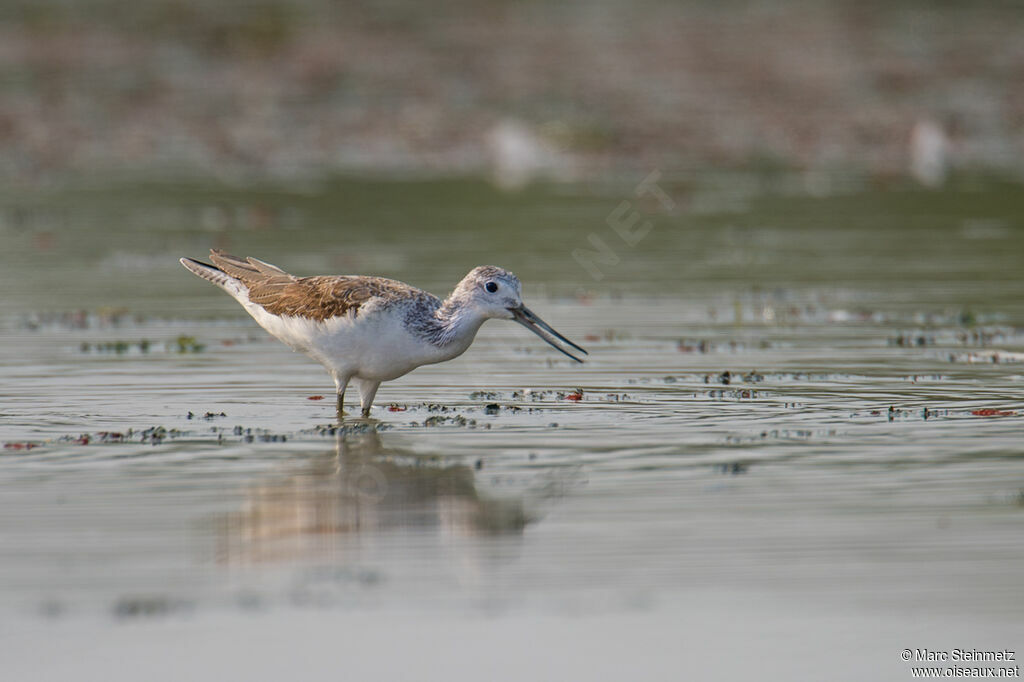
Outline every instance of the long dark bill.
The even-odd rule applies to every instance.
[[[508,309],[513,313],[515,321],[522,325],[536,334],[557,350],[578,362],[583,363],[582,359],[577,357],[560,346],[559,340],[587,356],[587,351],[562,335],[524,306]]]

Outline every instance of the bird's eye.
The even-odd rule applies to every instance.
[[[495,293],[499,288],[497,283],[493,281],[488,281],[485,285],[486,291],[490,293]]]

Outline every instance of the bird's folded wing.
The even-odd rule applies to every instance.
[[[359,308],[373,299],[381,299],[385,304],[430,295],[403,283],[385,278],[356,276],[318,276],[297,278],[277,267],[253,258],[242,259],[213,249],[211,258],[216,266],[229,275],[239,280],[247,287],[249,300],[259,305],[272,314],[304,317],[320,321],[358,312]]]

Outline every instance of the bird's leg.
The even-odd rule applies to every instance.
[[[377,381],[364,380],[359,383],[359,387],[361,399],[362,416],[367,419],[370,415],[370,409],[376,393],[379,387],[381,382]]]
[[[339,375],[334,375],[336,385],[337,399],[337,418],[339,422],[342,422],[345,414],[344,409],[344,398],[347,385],[349,381],[349,377],[343,377]]]

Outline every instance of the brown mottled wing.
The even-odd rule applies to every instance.
[[[249,299],[272,314],[305,317],[320,321],[357,312],[362,305],[375,298],[391,301],[429,296],[424,292],[397,281],[375,277],[347,276],[318,276],[297,278],[274,266],[252,258],[241,259],[213,249],[210,257],[218,268],[242,282],[248,289]]]

